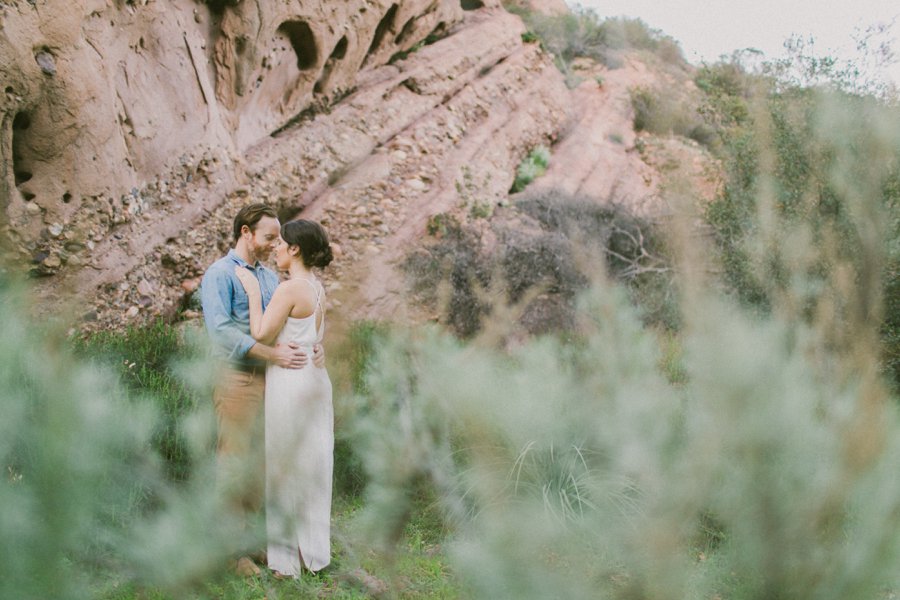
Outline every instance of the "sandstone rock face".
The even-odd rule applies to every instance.
[[[626,197],[634,211],[645,212],[659,205],[657,172],[640,150],[631,123],[628,88],[649,76],[638,63],[614,72],[585,71],[585,83],[572,91],[539,44],[523,42],[524,23],[494,3],[475,0],[346,0],[342,2],[194,0],[83,1],[31,0],[10,4],[0,0],[0,67],[3,169],[0,187],[7,242],[0,249],[39,276],[33,285],[41,314],[63,311],[87,328],[117,327],[175,313],[199,316],[190,303],[204,269],[231,246],[231,220],[240,207],[257,200],[276,206],[283,220],[299,216],[320,220],[331,234],[338,259],[328,268],[329,306],[337,309],[336,320],[401,318],[411,309],[401,265],[412,249],[429,241],[429,223],[452,218],[481,229],[486,244],[492,244],[490,219],[497,206],[507,204],[517,165],[537,145],[553,147],[550,168],[532,189],[557,189],[602,203]],[[415,322],[429,315],[411,315],[405,320]]]
[[[572,93],[573,118],[566,136],[553,150],[553,156],[546,173],[531,184],[527,193],[555,190],[568,196],[590,199],[598,203],[611,203],[625,206],[633,213],[648,216],[660,209],[658,170],[648,165],[636,148],[637,137],[633,127],[633,113],[629,89],[652,82],[655,75],[639,62],[630,58],[622,68],[610,70],[588,61],[576,64],[576,72],[585,79]]]
[[[242,152],[230,137],[232,155],[223,151],[199,161],[185,161],[178,171],[126,195],[127,206],[142,206],[108,233],[89,239],[81,253],[70,252],[56,275],[36,280],[34,284],[49,306],[68,297],[97,298],[90,306],[79,306],[83,318],[100,327],[172,312],[193,289],[204,268],[230,245],[230,220],[241,205],[259,200],[275,204],[286,217],[301,214],[323,219],[343,253],[329,277],[346,283],[347,294],[365,289],[366,300],[353,303],[355,315],[380,306],[379,311],[390,311],[404,286],[402,276],[393,269],[412,239],[422,238],[428,216],[442,212],[484,210],[505,199],[519,161],[534,145],[551,143],[568,118],[569,93],[549,57],[535,44],[522,43],[522,21],[500,8],[461,9],[463,18],[443,36],[388,64],[367,66],[356,74],[354,91],[320,111],[309,113]],[[69,225],[62,221],[47,237],[63,251]],[[224,103],[216,105],[224,124]]]
[[[0,210],[6,217],[6,233],[21,261],[34,262],[37,273],[50,274],[69,262],[80,263],[79,253],[106,239],[114,229],[144,213],[155,213],[173,186],[185,190],[196,176],[215,179],[227,189],[242,181],[241,155],[247,148],[282,127],[312,105],[324,105],[354,88],[360,68],[385,64],[395,53],[408,50],[431,34],[441,34],[460,21],[467,10],[497,3],[453,0],[348,0],[344,1],[190,0],[14,0],[0,3]],[[197,199],[181,197],[176,202],[193,202]]]

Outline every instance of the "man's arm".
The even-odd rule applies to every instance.
[[[232,289],[233,281],[229,274],[220,269],[211,269],[204,275],[201,285],[201,299],[205,324],[213,343],[223,350],[228,360],[235,361],[248,357],[271,362],[284,368],[302,368],[308,361],[308,355],[295,344],[268,346],[257,342],[237,325],[232,318]]]
[[[204,319],[207,330],[213,343],[220,348],[229,360],[236,361],[244,357],[252,346],[257,342],[234,322],[232,315],[232,282],[229,275],[221,269],[211,268],[204,275],[201,284],[201,300]]]

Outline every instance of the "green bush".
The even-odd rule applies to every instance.
[[[516,174],[510,193],[517,193],[522,191],[535,179],[543,175],[549,165],[550,159],[550,153],[549,149],[543,146],[537,146],[527,155],[517,167]]]
[[[896,587],[900,545],[893,530],[900,524],[900,485],[891,474],[898,468],[900,421],[876,375],[845,379],[837,365],[851,366],[855,359],[831,348],[824,332],[795,321],[749,315],[698,287],[688,310],[680,375],[674,385],[662,371],[655,336],[644,328],[621,289],[611,285],[582,295],[577,318],[581,335],[571,343],[549,338],[526,340],[504,354],[478,345],[464,345],[434,330],[394,331],[376,353],[357,433],[371,482],[373,544],[388,543],[410,509],[409,491],[426,482],[438,492],[438,504],[451,528],[450,551],[454,566],[473,598],[677,597],[812,598],[834,595],[850,599],[871,598]]]
[[[636,131],[645,131],[659,135],[668,135],[673,134],[690,138],[706,146],[711,146],[717,139],[716,132],[712,127],[705,123],[700,115],[691,105],[690,99],[669,93],[662,90],[640,86],[630,90],[631,101],[634,114],[633,124]]]
[[[529,29],[522,39],[527,43],[539,41],[544,49],[554,55],[557,66],[564,75],[571,76],[571,64],[574,59],[581,57],[591,58],[610,68],[621,67],[623,52],[630,49],[646,50],[657,56],[666,63],[685,67],[686,62],[676,41],[658,30],[652,29],[639,19],[619,18],[601,19],[593,10],[580,7],[573,8],[569,13],[561,15],[546,15],[511,6],[510,11],[520,15]]]

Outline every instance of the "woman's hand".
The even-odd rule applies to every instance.
[[[261,295],[259,282],[253,273],[249,269],[239,266],[235,266],[235,274],[241,283],[248,296],[259,296]]]

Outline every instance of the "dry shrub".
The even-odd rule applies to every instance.
[[[426,302],[437,307],[442,281],[448,290],[444,308],[446,323],[462,338],[470,337],[480,330],[494,303],[515,304],[525,301],[519,323],[528,332],[533,334],[573,330],[576,295],[587,287],[596,272],[607,272],[616,280],[625,284],[634,302],[640,306],[646,322],[676,328],[678,320],[667,252],[658,224],[633,215],[618,205],[605,205],[551,191],[528,196],[518,201],[514,207],[496,215],[491,224],[495,245],[486,249],[476,229],[454,223],[439,240],[409,255],[405,267],[414,291]]]

